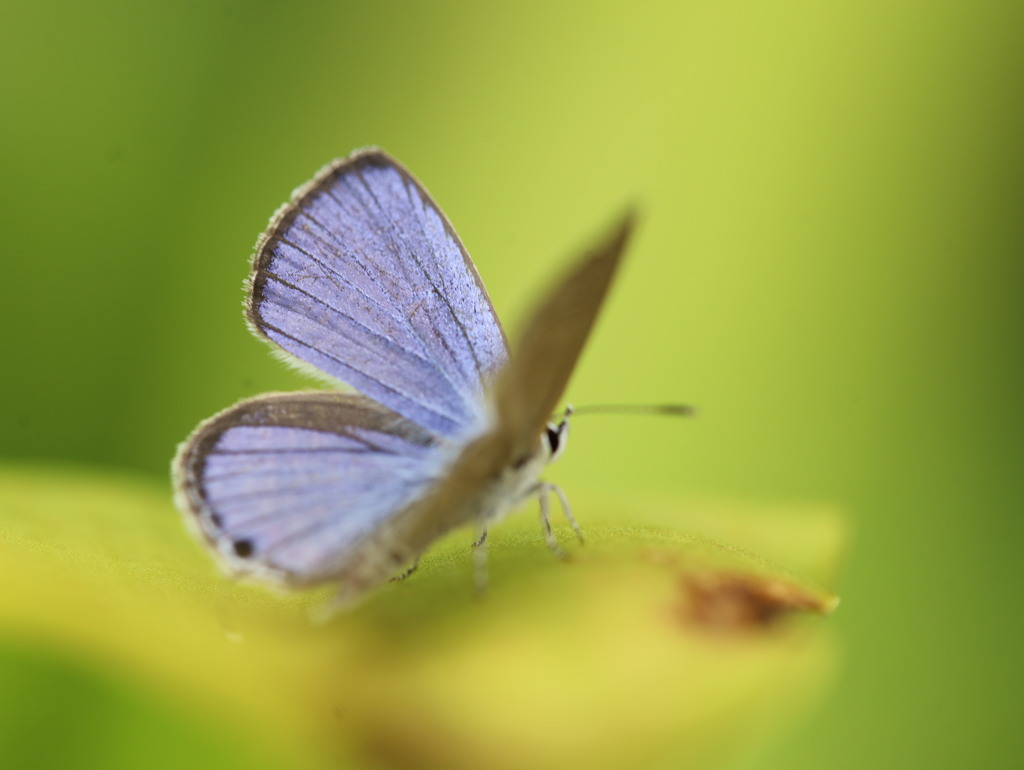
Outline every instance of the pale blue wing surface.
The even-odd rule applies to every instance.
[[[380,542],[381,525],[421,496],[425,487],[435,482],[444,464],[444,450],[428,431],[362,396],[325,392],[268,395],[241,402],[202,424],[180,449],[175,463],[181,508],[192,513],[199,528],[232,573],[260,575],[289,585],[312,585],[338,578],[370,537]],[[409,557],[398,543],[388,559],[397,564]]]
[[[505,336],[480,278],[449,223],[417,181],[402,166],[379,150],[365,150],[325,168],[276,215],[255,254],[247,316],[254,330],[295,357],[338,380],[344,381],[384,406],[441,436],[471,433],[484,419],[482,395],[485,385],[508,358]]]

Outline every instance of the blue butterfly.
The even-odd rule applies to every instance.
[[[550,422],[612,280],[632,228],[632,217],[626,216],[608,240],[580,262],[543,298],[525,325],[513,354],[477,270],[445,216],[413,175],[382,151],[370,147],[326,166],[277,212],[255,248],[245,313],[252,332],[268,341],[286,361],[356,388],[359,394],[331,391],[265,394],[239,403],[201,423],[179,449],[173,465],[177,504],[231,574],[254,576],[292,587],[337,583],[339,607],[348,606],[416,560],[432,542],[455,527],[474,525],[482,548],[488,527],[525,498],[538,495],[548,543],[557,551],[548,519],[548,497],[555,492],[575,529],[561,490],[539,479],[541,471],[565,448],[569,416]]]

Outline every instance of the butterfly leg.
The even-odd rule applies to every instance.
[[[487,543],[488,531],[482,521],[479,526],[479,534],[476,540],[472,543],[475,591],[477,596],[481,598],[486,595],[487,591],[488,578],[487,563]]]
[[[564,492],[559,486],[552,484],[547,484],[548,488],[555,493],[559,500],[566,518],[581,544],[585,543],[584,537],[581,529],[571,512],[571,507]]]
[[[554,486],[541,481],[536,488],[540,509],[540,517],[546,542],[549,548],[554,554],[558,558],[562,559],[566,558],[566,554],[559,545],[551,527],[550,518],[550,514],[549,493]]]

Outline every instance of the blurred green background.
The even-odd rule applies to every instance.
[[[805,728],[755,764],[756,768],[1002,767],[1019,760],[1022,509],[1022,164],[1022,5],[1016,2],[522,3],[101,2],[5,5],[0,31],[3,266],[1,456],[6,463],[125,469],[162,480],[175,446],[199,420],[247,395],[307,386],[244,331],[240,305],[249,251],[273,210],[322,164],[363,144],[379,144],[410,167],[452,218],[512,333],[532,294],[631,202],[644,216],[627,264],[568,394],[574,403],[684,401],[700,405],[701,419],[684,424],[635,418],[577,420],[571,449],[554,476],[568,489],[788,503],[834,503],[849,515],[853,540],[838,590],[845,602],[834,618],[845,656],[838,687]],[[87,672],[66,671],[12,642],[0,655],[10,714],[34,697],[67,699],[50,705],[73,721],[86,709],[96,721],[132,713],[144,738],[147,723],[175,735],[176,722],[130,692],[104,690]],[[215,739],[190,731],[182,757]]]

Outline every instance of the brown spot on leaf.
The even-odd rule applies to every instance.
[[[734,631],[765,629],[798,612],[826,613],[831,610],[833,604],[793,582],[782,578],[732,572],[710,571],[693,571],[679,578],[684,599],[679,611],[687,621],[711,630]]]

